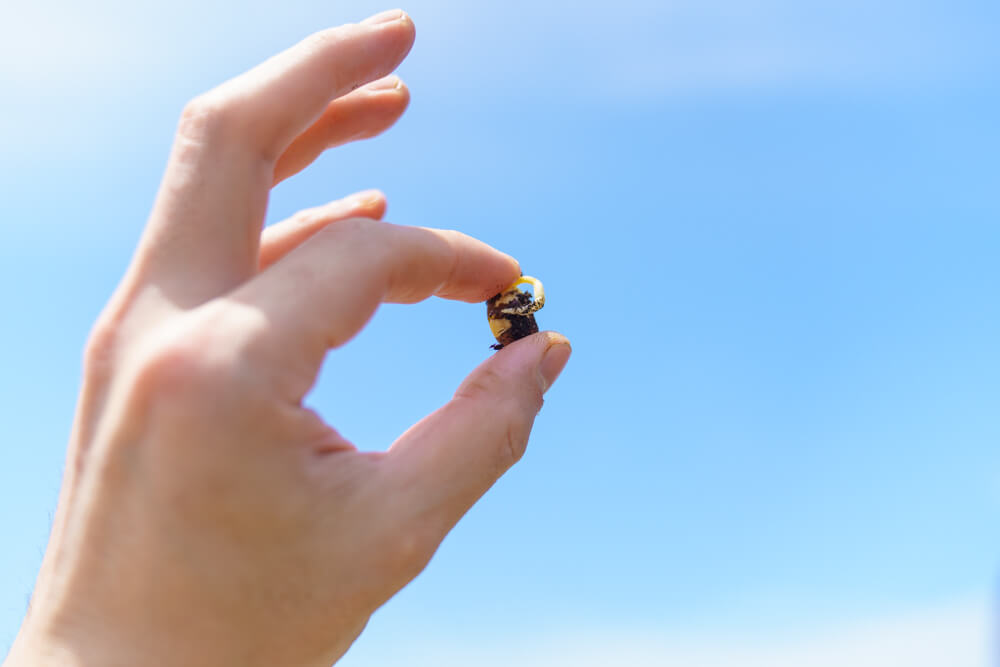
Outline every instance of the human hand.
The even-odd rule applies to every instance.
[[[343,345],[361,329],[381,302],[412,303],[433,295],[470,302],[484,301],[520,275],[516,260],[460,233],[378,223],[386,204],[379,193],[366,193],[309,211],[261,232],[270,186],[310,164],[326,147],[381,132],[403,112],[409,93],[390,73],[408,52],[415,34],[410,18],[396,10],[316,35],[187,105],[158,197],[131,267],[97,323],[85,352],[84,379],[53,531],[29,612],[6,665],[329,665],[344,653],[376,609],[422,570],[447,532],[478,498],[521,456],[543,395],[569,358],[569,343],[556,333],[536,334],[504,349],[473,371],[446,405],[407,431],[385,452],[361,453],[302,404],[328,349]]]

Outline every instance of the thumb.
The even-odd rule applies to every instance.
[[[388,452],[390,482],[404,522],[432,522],[427,527],[441,539],[465,513],[524,453],[533,422],[543,403],[542,396],[558,377],[571,353],[569,341],[559,333],[547,332],[526,337],[505,348],[484,362],[465,379],[450,402],[415,425],[399,438]]]

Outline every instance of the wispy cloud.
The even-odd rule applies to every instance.
[[[673,636],[656,632],[633,632],[594,628],[574,634],[534,641],[523,638],[497,645],[417,651],[410,665],[504,667],[517,664],[521,667],[606,667],[611,664],[636,667],[990,667],[991,611],[988,603],[981,598],[828,629],[793,635],[788,632],[721,632],[717,634]],[[369,664],[349,659],[347,665]],[[520,644],[524,649],[512,650],[510,644]]]
[[[620,52],[606,61],[604,71],[626,87],[662,92],[735,91],[794,86],[848,88],[876,86],[907,86],[960,80],[987,70],[989,56],[997,56],[993,41],[982,27],[982,12],[950,2],[865,2],[858,0],[815,0],[806,3],[781,0],[748,3],[735,0],[666,3],[662,10],[629,26],[618,26]]]
[[[121,21],[111,21],[87,3],[28,2],[24,0],[14,0],[0,4],[0,79],[5,86],[32,90],[41,94],[54,87],[88,89],[120,77],[124,69],[134,66],[136,53],[140,50],[142,40]]]
[[[999,60],[995,39],[987,28],[989,18],[1000,19],[999,13],[983,3],[891,0],[875,3],[859,0],[763,0],[751,3],[745,0],[626,0],[612,6],[595,2],[573,3],[560,0],[538,10],[512,11],[508,2],[489,19],[492,28],[476,51],[532,67],[531,72],[572,79],[598,96],[649,95],[752,91],[776,87],[821,86],[843,88],[894,85],[906,86],[954,81],[986,72]],[[503,41],[516,35],[516,44]],[[546,71],[555,63],[557,71]]]
[[[424,77],[440,76],[452,82],[462,75],[526,88],[575,85],[582,92],[604,97],[624,92],[677,93],[795,85],[861,85],[949,80],[989,71],[1000,57],[990,25],[1000,14],[990,3],[946,0],[869,2],[862,0],[758,0],[623,0],[610,6],[606,2],[557,0],[545,3],[520,0],[461,7],[441,0],[412,0],[404,5],[417,20],[420,36],[417,55]],[[238,10],[230,3],[181,0],[148,12],[121,0],[75,3],[62,0],[11,0],[0,8],[0,80],[22,84],[87,86],[145,69],[160,73],[279,37],[301,36],[328,23],[358,18],[384,4],[362,0],[336,7],[334,17],[328,4],[305,0],[289,2],[280,10],[257,0],[241,3]]]

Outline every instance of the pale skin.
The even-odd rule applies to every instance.
[[[382,193],[369,191],[301,213],[262,232],[270,187],[302,170],[327,148],[383,132],[404,112],[410,93],[392,72],[413,45],[414,25],[406,14],[393,9],[356,24],[325,30],[189,103],[182,116],[157,200],[129,270],[96,324],[85,351],[84,376],[55,523],[28,614],[4,665],[185,665],[329,666],[343,655],[376,609],[424,568],[443,538],[478,498],[522,455],[544,395],[569,359],[569,341],[551,331],[524,338],[489,358],[465,379],[450,402],[415,425],[382,452],[360,452],[301,402],[315,381],[324,355],[358,334],[381,302],[412,303],[433,296],[480,303],[512,282],[521,272],[515,259],[459,232],[399,226],[380,221],[386,206]]]

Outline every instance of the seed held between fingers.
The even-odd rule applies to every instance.
[[[539,329],[533,314],[544,306],[545,300],[544,286],[538,279],[528,276],[521,276],[505,289],[487,301],[487,314],[491,331],[498,342],[490,347],[497,350],[531,334],[537,333]],[[519,289],[519,285],[532,285],[533,295]]]

